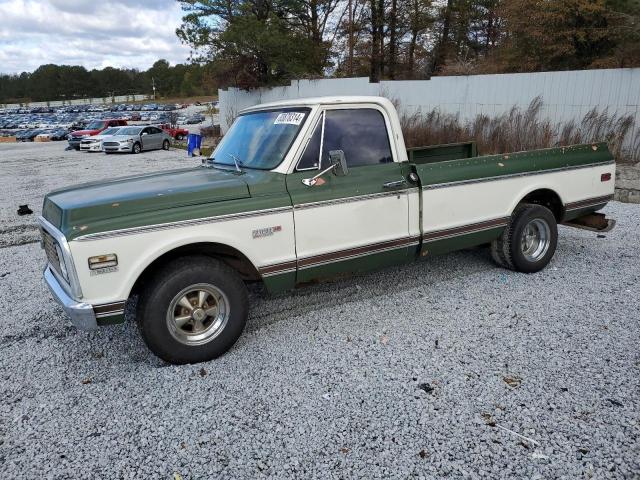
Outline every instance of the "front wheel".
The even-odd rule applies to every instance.
[[[177,141],[181,141],[184,138],[182,134],[177,134],[175,137],[175,138]]]
[[[492,242],[491,249],[492,256],[499,265],[519,272],[530,273],[542,270],[550,261],[556,250],[558,236],[556,219],[551,211],[546,207],[535,204],[522,204],[517,207],[513,214],[509,223],[500,237]]]
[[[237,272],[218,260],[204,256],[178,258],[160,269],[141,294],[137,314],[137,320],[142,337],[152,352],[162,359],[173,364],[197,363],[213,359],[223,354],[232,347],[243,331],[248,313],[246,287]]]
[[[141,152],[142,148],[140,143],[139,142],[135,142],[132,148],[132,153],[134,154],[138,154]]]
[[[169,140],[164,140],[162,145],[162,149],[168,151],[170,148],[170,144]]]

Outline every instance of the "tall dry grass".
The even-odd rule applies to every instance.
[[[401,116],[401,123],[407,147],[452,143],[476,140],[480,154],[491,154],[605,141],[618,162],[631,163],[640,162],[640,128],[632,140],[634,118],[630,115],[620,116],[595,109],[588,112],[580,122],[573,121],[556,123],[541,117],[543,102],[540,97],[536,97],[525,110],[515,106],[507,113],[493,117],[479,115],[470,121],[462,122],[457,114],[444,113],[438,109]]]

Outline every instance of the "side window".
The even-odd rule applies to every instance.
[[[311,137],[303,154],[297,166],[297,170],[316,169],[318,168],[319,152],[321,140],[322,126],[322,117],[321,117],[315,128],[314,132]]]
[[[353,167],[393,162],[393,158],[391,152],[386,125],[382,113],[374,109],[351,109],[349,110],[327,110],[325,120],[322,159],[322,168],[328,165],[329,151],[340,150],[344,151],[348,166]]]

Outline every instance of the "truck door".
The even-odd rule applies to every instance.
[[[418,243],[418,239],[409,237],[407,165],[394,161],[393,138],[389,136],[389,122],[384,111],[373,106],[360,108],[329,107],[321,113],[306,146],[297,163],[295,171],[287,176],[287,186],[294,209],[297,264],[297,281],[302,282],[346,272],[364,271],[402,262],[408,258],[409,247]],[[311,187],[301,181],[312,177],[329,166],[329,151],[343,150],[349,168],[346,176],[337,176],[330,172],[326,173]]]

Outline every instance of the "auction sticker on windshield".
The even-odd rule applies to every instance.
[[[279,114],[274,122],[274,125],[280,124],[284,124],[299,125],[303,121],[305,114],[302,112],[284,112]]]

